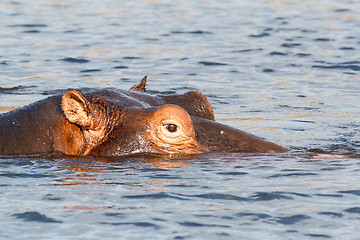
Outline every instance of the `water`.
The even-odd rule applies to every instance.
[[[56,157],[0,157],[0,238],[5,239],[351,239],[357,239],[360,222],[360,120],[360,85],[358,79],[360,68],[359,50],[360,46],[360,3],[354,0],[342,1],[327,0],[315,1],[164,1],[51,1],[4,1],[0,2],[0,111],[4,112],[35,101],[68,88],[116,87],[126,89],[137,83],[145,74],[149,76],[149,88],[153,93],[180,92],[199,90],[207,96],[212,104],[218,121],[263,137],[292,149],[289,153],[272,155],[256,154],[204,154],[191,159],[152,159],[140,158],[110,159]]]

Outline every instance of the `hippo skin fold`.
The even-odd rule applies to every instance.
[[[192,91],[179,95],[151,95],[146,92],[146,77],[144,77],[139,84],[128,90],[109,88],[89,91],[85,93],[75,90],[68,90],[65,94],[52,96],[18,109],[0,115],[0,155],[9,155],[60,154],[80,156],[125,156],[135,154],[156,154],[176,156],[189,155],[211,152],[268,152],[275,153],[288,151],[283,147],[272,143],[240,130],[216,122],[211,105],[204,95],[196,91]]]

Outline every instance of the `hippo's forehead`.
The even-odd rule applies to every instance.
[[[90,99],[95,99],[99,98],[108,102],[112,104],[115,104],[123,108],[150,108],[171,104],[179,106],[186,110],[190,115],[204,118],[212,120],[216,120],[215,119],[212,108],[209,102],[206,97],[199,92],[192,91],[184,94],[162,95],[151,95],[144,92],[124,90],[118,89],[110,88],[91,92],[85,95]]]
[[[95,99],[100,98],[110,103],[115,104],[124,108],[148,108],[165,104],[161,98],[147,94],[142,92],[134,91],[130,91],[118,89],[114,89],[105,89],[88,93],[86,96],[90,99]]]

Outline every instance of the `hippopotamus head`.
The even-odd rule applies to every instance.
[[[144,78],[139,85],[134,86],[130,90],[106,89],[87,91],[69,90],[63,94],[50,97],[13,111],[0,115],[0,154],[33,154],[60,153],[68,155],[92,156],[124,156],[134,154],[148,154],[187,155],[211,152],[282,152],[287,150],[278,145],[263,140],[248,133],[224,125],[215,121],[214,113],[209,102],[205,96],[199,92],[193,91],[184,94],[160,95],[152,95],[145,92],[146,78]]]
[[[80,92],[75,90],[70,90],[65,93],[62,98],[62,107],[67,119],[81,128],[84,140],[81,151],[82,156],[88,154],[105,156],[124,155],[139,153],[174,154],[197,154],[207,151],[197,140],[193,124],[189,113],[182,107],[172,104],[165,104],[160,106],[150,105],[145,100],[150,97],[144,94],[112,90],[107,90],[102,92],[102,97],[90,98],[91,94],[86,97]]]
[[[206,97],[199,92],[193,91],[180,95],[152,95],[145,93],[146,77],[140,84],[133,87],[130,91],[114,89],[108,89],[95,91],[84,94],[76,90],[69,90],[62,97],[61,103],[63,112],[66,120],[80,128],[75,132],[82,137],[71,138],[77,140],[75,152],[81,155],[110,156],[122,156],[132,154],[162,154],[173,155],[196,154],[217,151],[237,152],[241,151],[264,152],[281,152],[287,150],[278,145],[260,139],[252,135],[216,122],[212,108]]]

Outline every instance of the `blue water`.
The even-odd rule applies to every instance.
[[[357,239],[360,222],[360,86],[359,82],[360,60],[360,3],[356,1],[321,0],[317,1],[261,1],[139,1],[91,0],[68,1],[4,1],[0,2],[0,113],[17,108],[69,88],[90,88],[113,87],[128,89],[145,75],[149,77],[148,87],[151,93],[166,93],[199,90],[207,96],[214,108],[217,121],[249,132],[290,148],[290,152],[282,154],[206,154],[190,159],[164,159],[128,158],[123,159],[79,158],[46,156],[40,157],[0,157],[0,239]]]

